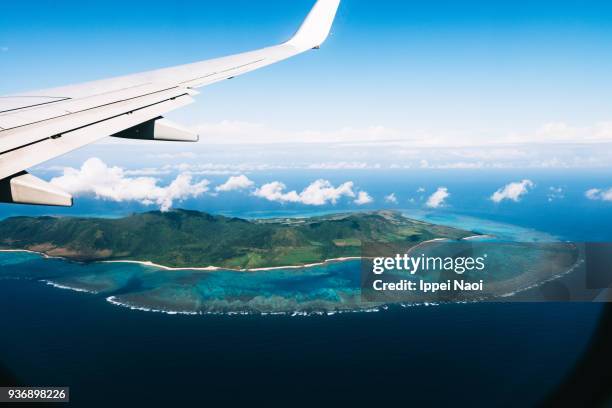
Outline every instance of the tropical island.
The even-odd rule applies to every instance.
[[[212,266],[228,269],[251,269],[307,265],[332,259],[360,257],[362,242],[401,243],[417,244],[434,239],[459,239],[474,235],[473,232],[412,220],[395,211],[384,211],[338,214],[305,218],[284,218],[249,220],[184,210],[175,210],[168,212],[150,212],[114,219],[59,217],[14,217],[0,221],[0,250],[27,250],[83,262],[108,261],[144,261],[175,268],[195,268]]]

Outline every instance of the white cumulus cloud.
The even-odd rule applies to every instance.
[[[531,180],[525,179],[525,180],[510,183],[496,191],[490,198],[494,203],[499,203],[505,200],[509,200],[517,202],[521,199],[521,197],[528,193],[535,185]]]
[[[254,182],[244,175],[238,176],[233,176],[228,179],[225,183],[215,188],[217,192],[227,192],[247,189],[253,186]]]
[[[299,202],[300,198],[299,194],[295,191],[293,191],[286,193],[286,185],[281,182],[277,181],[265,184],[253,192],[253,195],[257,197],[264,198],[270,201],[279,202]]]
[[[587,191],[586,191],[585,195],[588,199],[592,200],[607,201],[612,201],[612,188],[605,189],[605,190],[594,188]]]
[[[343,197],[349,197],[354,198],[355,194],[353,190],[353,182],[347,182],[335,188],[328,180],[317,180],[311,184],[300,193],[296,191],[286,191],[286,185],[278,181],[267,183],[254,191],[253,195],[270,201],[281,202],[301,203],[307,205],[320,206],[329,203],[336,204],[339,199]]]
[[[391,193],[385,197],[385,201],[388,203],[393,204],[397,204],[398,202],[398,200],[395,194],[396,193]]]
[[[328,180],[317,180],[309,186],[300,194],[301,200],[304,204],[311,205],[323,205],[329,202],[335,205],[342,196],[354,197],[353,186],[353,182],[347,182],[336,188]]]
[[[446,187],[439,187],[428,199],[425,206],[432,208],[438,208],[444,205],[445,201],[450,195]]]
[[[208,191],[209,180],[194,182],[191,175],[187,173],[181,173],[167,186],[160,186],[158,179],[151,177],[130,177],[124,169],[119,167],[111,167],[98,158],[90,158],[78,169],[66,167],[63,171],[63,175],[52,179],[51,183],[72,194],[93,194],[97,198],[119,202],[134,201],[147,205],[157,204],[163,212],[170,209],[175,201],[198,197]]]
[[[374,201],[372,197],[366,192],[361,190],[358,194],[356,199],[354,200],[355,204],[360,205],[366,205],[371,203]]]

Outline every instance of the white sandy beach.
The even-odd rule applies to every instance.
[[[286,266],[270,267],[247,269],[239,269],[225,268],[213,266],[201,267],[171,267],[154,263],[150,261],[122,260],[98,261],[100,263],[107,263],[109,264],[118,263],[137,264],[169,271],[199,271],[212,272],[221,270],[241,272],[249,272],[266,271],[288,269],[301,269],[319,266],[323,266],[330,263],[343,262],[354,260],[361,260],[361,257],[345,257],[339,258],[330,259],[317,263],[302,265]],[[48,259],[64,259],[70,261],[72,261],[67,258],[50,256],[44,253],[29,250],[13,249],[8,250],[0,250],[0,252],[11,253],[20,252],[36,254]]]
[[[302,269],[323,266],[332,263],[345,262],[355,260],[361,260],[363,257],[342,257],[338,258],[328,259],[320,262],[302,265],[296,265],[272,267],[267,267],[247,269],[240,269],[224,268],[215,266],[197,267],[171,267],[155,263],[151,261],[121,260],[99,261],[101,263],[118,263],[137,264],[145,266],[152,267],[168,271],[195,271],[212,272],[221,270],[241,272],[252,272],[269,271],[287,269]],[[8,249],[4,250],[0,250],[0,252],[21,252],[37,254],[46,258],[59,259],[63,259],[70,260],[67,258],[50,256],[44,253],[29,250],[13,249]],[[426,244],[449,240],[446,238],[435,238],[431,240],[424,241],[411,248],[410,252]],[[465,240],[487,237],[486,235],[477,235],[463,238]]]

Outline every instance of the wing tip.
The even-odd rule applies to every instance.
[[[340,4],[340,0],[318,0],[296,33],[287,43],[301,50],[318,49],[325,41],[329,35]]]

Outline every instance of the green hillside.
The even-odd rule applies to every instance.
[[[393,242],[420,242],[436,238],[458,239],[473,234],[466,231],[411,220],[398,213],[389,211],[343,214],[300,219],[245,220],[191,211],[178,210],[169,212],[152,212],[132,215],[121,219],[35,217],[14,217],[0,222],[0,249],[26,249],[80,261],[123,260],[149,261],[172,267],[198,267],[215,266],[238,269],[309,264],[331,258],[360,256],[360,247],[362,241]]]

